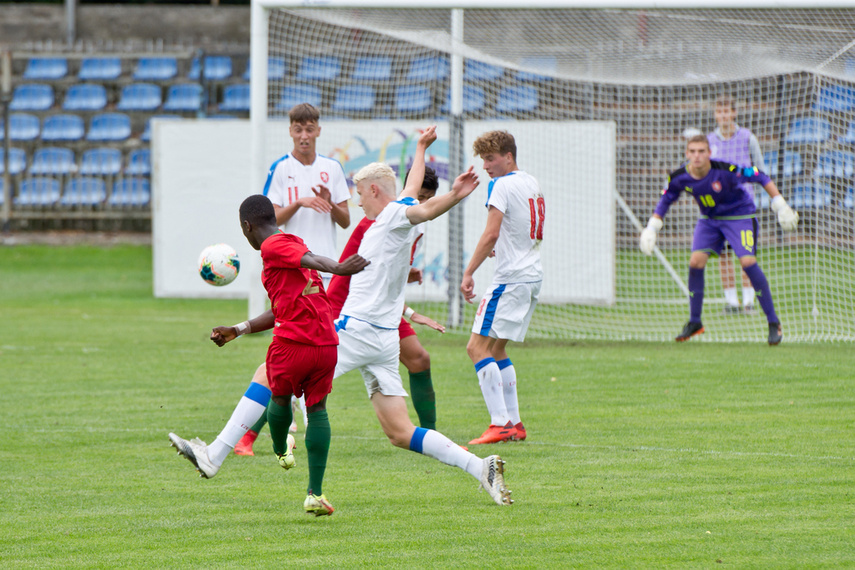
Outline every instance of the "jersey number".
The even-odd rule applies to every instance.
[[[754,238],[752,230],[743,230],[740,232],[742,247],[750,251],[754,245]]]
[[[288,187],[288,201],[289,205],[291,204],[299,197],[298,192],[298,187]]]
[[[529,200],[531,225],[530,234],[531,239],[535,239],[539,241],[543,239],[543,232],[545,217],[545,201],[543,197],[538,197],[536,201],[530,198]]]
[[[699,195],[698,198],[703,206],[711,208],[716,205],[712,195]]]
[[[314,285],[314,282],[310,273],[307,283],[302,292],[303,296],[320,293],[320,289],[318,285]]]

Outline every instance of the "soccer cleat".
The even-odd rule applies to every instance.
[[[253,445],[258,435],[256,431],[248,430],[246,433],[235,446],[234,453],[238,455],[254,456]]]
[[[189,441],[182,438],[173,433],[169,433],[169,438],[171,445],[177,449],[179,454],[184,456],[195,466],[201,477],[210,479],[215,476],[219,469],[219,466],[213,464],[208,457],[206,443],[198,438]]]
[[[778,345],[782,339],[782,328],[780,323],[769,323],[769,327],[768,344],[772,346]]]
[[[310,493],[304,501],[304,509],[307,514],[314,514],[315,516],[332,515],[335,509],[333,507],[323,494],[319,496]]]
[[[682,342],[687,340],[696,335],[702,334],[705,331],[703,326],[700,322],[696,322],[688,321],[681,332],[675,339],[678,342]]]
[[[526,431],[521,421],[514,426],[516,431],[515,440],[521,441],[526,439]]]
[[[480,479],[481,488],[487,491],[495,502],[500,505],[509,505],[514,502],[510,497],[511,491],[505,487],[503,474],[505,461],[501,459],[498,455],[492,455],[482,460],[482,473]]]
[[[741,307],[737,305],[726,305],[723,310],[723,314],[727,316],[732,315],[737,315],[741,313]]]
[[[294,437],[289,434],[286,441],[286,453],[279,455],[277,454],[279,464],[284,469],[288,470],[295,466],[296,462],[294,457],[293,450],[296,446]]]
[[[514,439],[516,431],[512,423],[509,421],[506,425],[502,426],[492,425],[492,423],[481,436],[468,442],[471,445],[496,443],[504,441],[508,441]]]

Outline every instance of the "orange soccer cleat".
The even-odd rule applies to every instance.
[[[238,443],[235,445],[234,452],[235,454],[240,455],[254,456],[253,445],[258,435],[256,431],[248,430]]]
[[[497,443],[514,439],[517,434],[516,430],[513,424],[509,421],[505,426],[490,425],[484,433],[480,437],[467,442],[471,445]]]

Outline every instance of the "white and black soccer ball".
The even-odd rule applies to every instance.
[[[234,281],[238,275],[240,268],[240,262],[236,251],[230,246],[223,243],[207,246],[200,254],[198,262],[199,273],[203,280],[208,283],[215,286],[222,286],[227,285]]]

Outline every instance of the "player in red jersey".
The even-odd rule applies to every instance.
[[[243,233],[252,247],[260,251],[263,263],[262,281],[271,301],[271,309],[257,317],[233,327],[216,327],[211,334],[212,339],[219,347],[245,333],[274,329],[274,336],[266,357],[267,377],[272,400],[267,408],[274,450],[282,467],[288,469],[294,466],[293,437],[288,433],[292,418],[291,395],[306,396],[308,423],[305,442],[308,456],[309,484],[304,507],[307,513],[329,516],[334,510],[321,491],[329,448],[331,433],[326,407],[336,363],[338,338],[333,324],[332,313],[318,270],[347,276],[360,271],[370,263],[356,254],[340,263],[311,253],[299,237],[279,231],[272,204],[263,194],[248,197],[241,205],[240,217]],[[215,475],[228,451],[223,456],[212,457],[207,446],[199,440],[188,441],[170,433],[171,443],[195,465],[202,475],[209,478]],[[260,405],[261,398],[254,398],[263,387],[255,383],[257,393],[251,394],[249,389],[244,397]],[[242,421],[244,432],[248,426]]]

